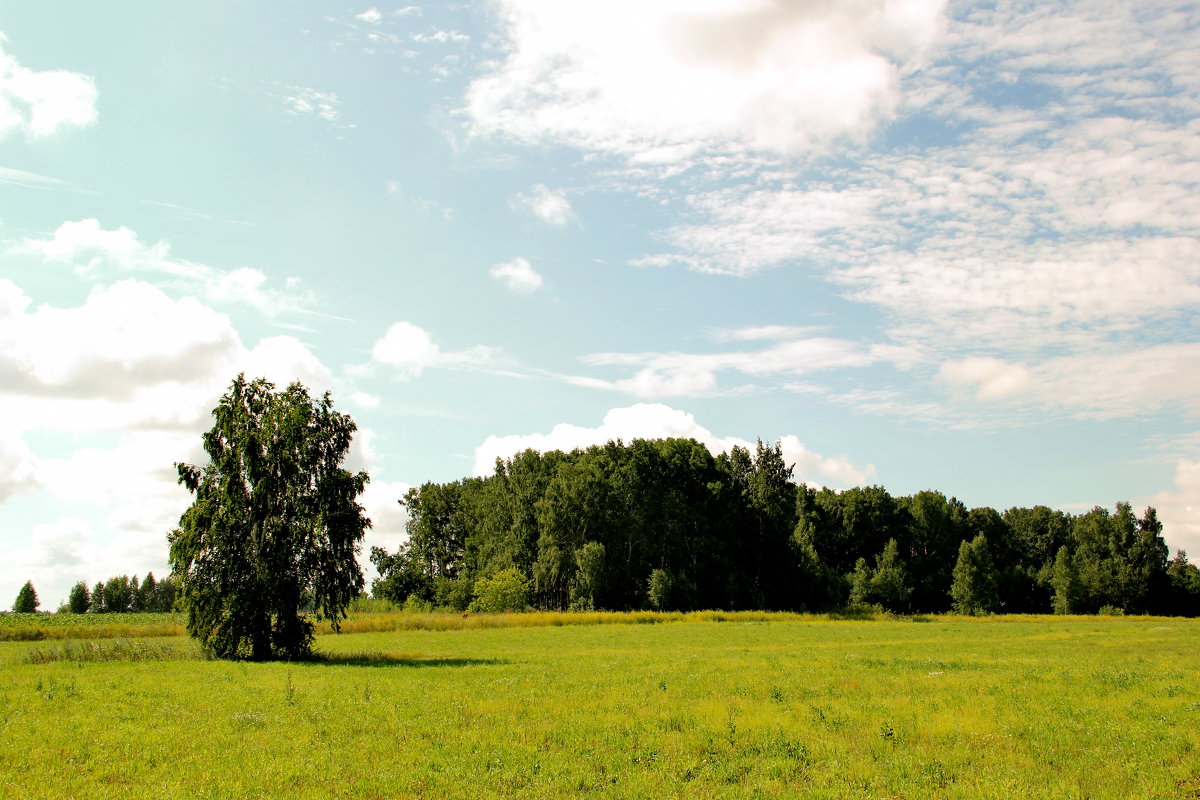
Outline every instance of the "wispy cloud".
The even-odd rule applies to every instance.
[[[95,194],[90,190],[84,189],[69,181],[13,168],[0,167],[0,184],[14,185],[34,189],[67,191],[76,193]]]
[[[770,345],[757,350],[747,349],[705,353],[615,352],[589,354],[580,360],[592,367],[624,367],[636,370],[631,376],[610,380],[587,376],[574,376],[568,380],[578,385],[623,391],[637,397],[650,398],[677,396],[697,396],[746,392],[755,386],[742,383],[723,387],[720,374],[733,373],[754,380],[767,380],[772,386],[812,373],[862,368],[885,363],[905,370],[921,358],[917,352],[884,343],[873,344],[812,335],[813,329],[773,326],[716,332],[717,341],[772,341]]]

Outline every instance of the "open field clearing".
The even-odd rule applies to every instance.
[[[207,661],[186,637],[0,642],[0,797],[332,797],[927,798],[1200,798],[1200,621],[1156,618],[1018,618],[849,621],[760,616],[739,621],[407,630],[319,636],[324,661],[305,663],[237,663]]]

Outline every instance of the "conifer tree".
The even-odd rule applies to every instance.
[[[35,613],[40,603],[36,592],[31,581],[27,581],[21,588],[13,604],[12,610],[17,613]]]

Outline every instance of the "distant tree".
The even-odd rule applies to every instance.
[[[122,575],[110,578],[104,585],[103,591],[104,603],[104,610],[109,613],[123,613],[131,611],[133,602],[135,585],[129,576]]]
[[[209,463],[202,467],[177,463],[179,479],[195,497],[169,538],[170,559],[188,617],[188,631],[220,658],[303,658],[311,652],[314,623],[300,612],[308,608],[337,627],[351,600],[361,592],[363,580],[356,556],[369,522],[357,500],[369,480],[365,471],[355,474],[341,468],[357,426],[349,416],[335,411],[329,393],[315,401],[299,382],[279,392],[264,378],[248,382],[239,374],[214,411],[215,425],[203,438]]]
[[[872,569],[864,558],[859,558],[852,573],[848,577],[851,605],[879,605],[891,611],[905,611],[913,591],[905,567],[899,556],[899,547],[895,538],[889,539],[883,550],[876,557],[876,566]]]
[[[647,581],[647,601],[652,610],[661,611],[670,610],[672,602],[672,575],[665,569],[658,568],[651,571]]]
[[[104,605],[104,596],[105,582],[99,580],[95,585],[91,593],[91,605],[89,610],[93,613],[105,613],[107,610]]]
[[[11,609],[17,613],[35,613],[40,603],[36,591],[31,581],[27,581],[20,589]]]
[[[152,606],[148,610],[159,612],[169,612],[175,610],[175,605],[177,592],[175,579],[169,576],[156,582]]]
[[[1062,615],[1079,613],[1083,599],[1083,588],[1075,562],[1068,547],[1064,545],[1059,550],[1054,562],[1052,584],[1054,592],[1053,599],[1053,613]]]
[[[89,609],[91,605],[91,594],[85,581],[80,581],[73,586],[69,594],[67,606],[70,613],[81,614],[86,613]]]
[[[134,592],[131,610],[137,612],[149,612],[153,610],[156,582],[152,572],[148,572],[147,574],[137,586]]]
[[[877,565],[871,578],[871,594],[874,600],[890,610],[902,611],[907,609],[909,600],[913,592],[904,563],[900,558],[897,540],[889,539],[883,551],[877,558]]]
[[[595,541],[588,541],[575,551],[577,570],[572,588],[572,608],[591,609],[595,607],[595,599],[603,579],[606,552],[603,544]]]
[[[380,575],[372,583],[371,591],[373,597],[388,600],[397,605],[402,605],[411,597],[420,601],[433,602],[433,582],[423,569],[421,563],[412,557],[412,549],[409,542],[404,542],[393,555],[379,547],[371,547],[369,559]]]
[[[956,613],[973,615],[993,612],[999,608],[995,569],[988,549],[986,537],[980,533],[972,541],[963,540],[960,545],[958,558],[953,571],[953,580],[950,593]]]
[[[475,582],[473,589],[474,597],[468,608],[470,612],[495,613],[524,610],[528,603],[530,584],[516,568],[507,568],[487,578],[482,578]]]
[[[856,562],[854,570],[847,577],[849,588],[849,602],[851,606],[865,605],[871,603],[871,579],[873,575],[873,571],[865,558],[859,557]]]
[[[1185,551],[1179,550],[1169,563],[1166,570],[1168,589],[1167,613],[1172,615],[1193,616],[1200,615],[1200,569],[1189,562]]]

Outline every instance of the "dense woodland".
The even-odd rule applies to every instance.
[[[466,609],[487,590],[508,584],[510,597],[538,608],[823,610],[872,605],[898,612],[1152,613],[1195,616],[1200,612],[1200,572],[1181,551],[1171,559],[1153,507],[1138,517],[1127,502],[1074,515],[1041,506],[1007,509],[971,508],[934,490],[896,498],[877,485],[838,492],[794,483],[779,446],[759,444],[753,453],[741,447],[715,457],[694,439],[616,441],[571,453],[526,451],[497,464],[493,476],[421,485],[401,499],[408,512],[408,540],[395,554],[373,547],[370,557],[382,576],[373,585],[374,595],[413,605]]]

